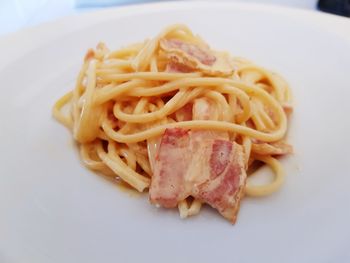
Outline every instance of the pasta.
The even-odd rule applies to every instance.
[[[245,184],[243,191],[248,196],[263,196],[271,194],[282,186],[284,174],[283,169],[277,157],[292,152],[292,147],[285,142],[285,137],[288,127],[288,116],[292,110],[290,89],[284,79],[277,74],[258,66],[247,60],[231,56],[227,53],[212,50],[200,37],[195,35],[184,25],[172,25],[165,29],[153,39],[131,45],[112,52],[103,43],[99,43],[95,49],[88,50],[74,88],[57,101],[52,109],[54,117],[72,131],[74,138],[79,144],[81,158],[88,168],[106,175],[119,178],[138,191],[142,192],[150,188],[156,165],[161,139],[167,129],[180,129],[194,131],[209,131],[216,134],[227,134],[227,139],[243,148],[244,170],[250,175],[259,162],[270,166],[275,173],[274,180],[265,185],[255,185]],[[181,218],[199,213],[203,200],[198,198],[187,197],[177,203]],[[212,110],[210,118],[194,118],[193,111],[194,103],[208,103]]]

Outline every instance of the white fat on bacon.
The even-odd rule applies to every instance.
[[[207,45],[202,45],[189,43],[176,39],[160,39],[160,46],[165,53],[166,57],[170,60],[166,70],[172,72],[183,72],[200,71],[206,74],[211,75],[220,75],[224,76],[231,75],[233,71],[233,66],[227,53],[223,52],[214,51],[210,49]]]
[[[232,222],[235,222],[239,206],[246,180],[246,173],[244,166],[243,150],[241,146],[228,140],[228,134],[208,131],[194,131],[178,128],[166,129],[161,139],[154,162],[154,168],[150,190],[150,201],[155,204],[168,208],[176,207],[179,202],[190,196],[194,197],[218,210],[223,216]],[[196,99],[193,105],[193,117],[197,119],[210,119],[213,113],[208,100],[204,99]]]

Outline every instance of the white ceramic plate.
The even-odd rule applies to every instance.
[[[0,262],[8,263],[31,262],[39,263],[64,262],[305,262],[350,262],[350,220],[350,151],[350,102],[350,19],[312,12],[269,6],[224,3],[220,4],[191,2],[187,3],[167,3],[119,8],[72,17],[14,34],[0,40],[1,59],[0,64],[0,128],[1,148],[0,187]],[[248,58],[285,76],[293,89],[295,106],[289,138],[295,148],[295,155],[283,160],[287,176],[283,189],[269,197],[257,199],[247,198],[243,200],[237,224],[231,225],[211,209],[204,209],[200,215],[186,220],[181,220],[176,211],[157,209],[149,204],[146,196],[131,197],[113,184],[82,166],[69,132],[51,117],[51,107],[57,98],[72,87],[85,51],[103,39],[112,49],[155,35],[162,27],[177,22],[186,23],[217,49],[225,49],[236,55]]]

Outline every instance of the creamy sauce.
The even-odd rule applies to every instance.
[[[129,196],[136,197],[141,197],[142,195],[143,194],[139,192],[134,188],[132,187],[121,179],[120,178],[116,178],[115,175],[111,176],[108,176],[100,173],[101,177],[113,183],[117,188],[123,192],[128,194]]]

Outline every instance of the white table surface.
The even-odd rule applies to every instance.
[[[101,8],[109,8],[107,7],[81,7],[77,6],[77,2],[81,3],[86,2],[92,2],[92,0],[0,0],[0,36],[17,31],[24,28],[33,26],[50,21],[52,21],[62,17],[84,12],[89,12]],[[254,2],[270,4],[274,4],[306,9],[316,10],[316,6],[317,0],[225,0],[228,1],[233,1]],[[110,0],[108,1],[122,3],[126,2],[126,0]],[[130,0],[127,2],[143,2],[140,0]],[[148,2],[152,0],[142,0],[145,2]],[[98,3],[98,0],[94,1]]]

